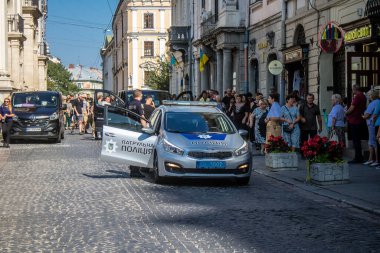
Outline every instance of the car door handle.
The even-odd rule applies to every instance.
[[[115,134],[113,133],[107,133],[106,131],[105,135],[109,137],[115,137]]]

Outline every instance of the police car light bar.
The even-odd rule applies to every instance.
[[[177,101],[167,100],[163,100],[162,103],[163,105],[174,106],[207,106],[216,107],[217,105],[217,103],[215,102],[209,102],[191,101]]]

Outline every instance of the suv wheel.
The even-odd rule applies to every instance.
[[[56,139],[55,138],[55,143],[61,143],[61,135],[60,133]]]
[[[162,184],[163,182],[163,178],[159,175],[158,160],[156,151],[154,155],[153,168],[153,178],[155,183],[158,184]]]

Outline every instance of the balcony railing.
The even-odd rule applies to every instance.
[[[188,43],[190,36],[190,27],[188,26],[172,26],[168,29],[169,35],[169,41],[172,43]]]
[[[202,36],[206,36],[210,34],[216,27],[216,15],[211,15],[201,23],[201,34]]]
[[[8,32],[14,32],[23,33],[24,31],[24,19],[18,14],[9,14],[8,17]]]
[[[39,1],[37,0],[24,0],[24,4],[25,6],[29,6],[38,7],[39,5]]]

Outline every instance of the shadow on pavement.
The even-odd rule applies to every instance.
[[[88,173],[83,173],[84,176],[96,179],[102,179],[119,178],[131,178],[129,174],[129,173],[124,172],[120,171],[110,170],[106,170],[106,172],[113,173],[113,174],[96,175],[86,174]]]

